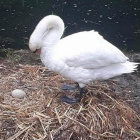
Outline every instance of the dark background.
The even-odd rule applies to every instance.
[[[64,20],[66,28],[64,36],[80,31],[87,30],[95,30],[99,32],[106,39],[113,44],[119,48],[123,50],[129,50],[133,51],[140,52],[140,0],[0,0],[0,48],[8,48],[8,47],[16,49],[27,48],[27,45],[29,37],[39,20],[45,16],[50,14],[54,14],[60,16]]]

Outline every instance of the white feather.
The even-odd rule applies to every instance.
[[[41,48],[41,59],[45,66],[54,71],[59,73],[63,76],[73,80],[73,81],[78,82],[81,87],[83,87],[91,81],[96,80],[103,80],[126,73],[130,73],[136,70],[137,64],[133,62],[129,62],[127,57],[117,48],[113,45],[107,41],[100,35],[96,32],[92,30],[93,31],[85,31],[73,34],[66,37],[62,39],[60,39],[64,31],[64,24],[61,18],[57,16],[51,15],[42,19],[37,26],[30,38],[29,45],[30,49],[33,51],[37,49]]]

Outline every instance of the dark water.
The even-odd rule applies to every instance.
[[[27,48],[27,44],[29,36],[40,19],[45,16],[51,14],[55,14],[60,16],[64,21],[66,27],[65,36],[75,32],[86,30],[91,30],[93,29],[99,32],[106,39],[113,44],[119,48],[129,50],[140,51],[140,0],[0,0],[0,47],[8,47],[21,49],[19,48]]]

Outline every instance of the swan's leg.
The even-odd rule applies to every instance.
[[[61,89],[64,90],[74,90],[78,88],[79,88],[78,82],[77,84],[76,82],[76,86],[68,85],[62,85]]]
[[[69,104],[74,104],[80,102],[83,96],[83,94],[87,92],[84,88],[80,88],[79,86],[78,90],[79,88],[79,93],[74,99],[70,98],[67,96],[63,96],[61,97],[61,101]]]

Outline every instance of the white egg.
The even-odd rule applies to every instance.
[[[12,96],[16,98],[23,98],[27,95],[26,94],[22,89],[16,89],[12,91]]]

